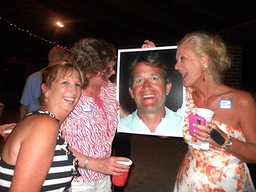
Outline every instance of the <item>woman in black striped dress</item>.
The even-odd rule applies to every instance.
[[[35,111],[27,114],[17,125],[13,130],[6,142],[1,155],[0,164],[0,192],[11,191],[27,191],[31,192],[46,191],[63,191],[69,188],[73,177],[79,175],[77,169],[78,163],[75,157],[68,148],[67,144],[61,136],[59,126],[74,108],[81,94],[81,89],[84,83],[82,74],[78,68],[69,60],[58,61],[53,65],[47,67],[43,70],[42,75],[41,95],[40,99],[42,106],[39,111]]]

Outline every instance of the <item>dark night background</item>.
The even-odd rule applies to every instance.
[[[74,42],[84,37],[92,36],[97,38],[101,38],[115,44],[118,49],[135,48],[140,47],[145,39],[149,39],[155,42],[156,46],[166,46],[175,45],[178,40],[188,32],[203,30],[220,34],[227,43],[241,46],[243,49],[243,65],[242,88],[255,93],[255,78],[253,68],[256,62],[256,11],[256,0],[214,0],[210,1],[200,0],[138,0],[78,0],[74,1],[68,0],[63,0],[17,1],[0,1],[0,40],[1,44],[0,59],[0,98],[7,100],[11,99],[10,95],[6,96],[6,91],[14,91],[20,94],[25,82],[27,76],[33,72],[38,70],[47,65],[47,56],[48,52],[55,43],[68,49],[72,46]],[[65,28],[58,28],[54,23],[59,19],[64,23]]]

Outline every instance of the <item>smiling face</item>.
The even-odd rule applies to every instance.
[[[66,74],[60,76],[60,75],[53,81],[52,82],[50,87],[46,87],[45,83],[42,86],[42,90],[45,96],[46,100],[43,105],[47,108],[46,109],[50,111],[56,115],[66,113],[64,114],[69,114],[73,109],[77,102],[81,94],[81,79],[79,73],[75,70],[70,71],[66,72]]]
[[[193,53],[191,44],[187,43],[179,46],[176,55],[176,59],[177,61],[175,65],[175,69],[179,71],[183,78],[183,84],[185,87],[197,85],[195,84],[199,83],[203,81],[197,81],[202,79],[203,75],[205,72],[205,66],[206,60],[205,62],[205,57],[199,57]]]
[[[133,99],[134,97],[134,100],[137,106],[138,111],[140,112],[147,113],[155,113],[156,111],[163,110],[165,105],[166,100],[166,96],[170,92],[171,86],[170,82],[166,84],[165,80],[163,76],[162,71],[160,68],[149,66],[142,62],[139,62],[135,67],[133,71],[133,85],[129,89],[130,94]]]

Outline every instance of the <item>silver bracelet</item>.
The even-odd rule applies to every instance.
[[[221,147],[225,150],[232,145],[232,138],[229,134],[228,136],[228,140],[226,141],[224,146]]]
[[[85,160],[84,167],[85,171],[87,168],[88,163],[89,161],[89,157],[87,155]]]

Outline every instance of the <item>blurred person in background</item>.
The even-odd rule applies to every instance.
[[[39,99],[41,92],[40,87],[42,79],[42,70],[41,70],[32,74],[27,78],[22,94],[20,101],[20,108],[19,117],[22,118],[26,113],[34,111],[39,109],[40,108],[40,104]],[[69,54],[65,49],[59,46],[55,46],[49,51],[48,56],[48,66],[49,66],[54,62],[58,60],[68,58]]]

